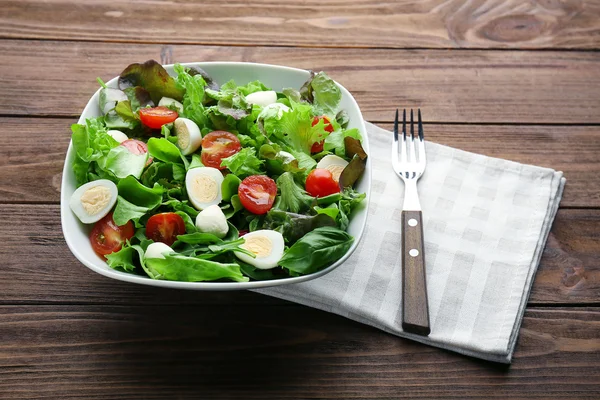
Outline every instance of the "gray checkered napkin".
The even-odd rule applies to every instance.
[[[429,338],[403,332],[401,328],[401,240],[400,219],[404,185],[392,171],[390,159],[391,133],[367,123],[372,165],[372,183],[367,226],[357,250],[345,263],[329,274],[309,282],[260,290],[258,292],[328,311],[377,328],[395,335],[487,360],[510,363],[533,279],[553,220],[556,214],[565,182],[561,172],[470,153],[430,142],[426,143],[428,166],[418,185],[423,213],[428,294],[431,328]]]

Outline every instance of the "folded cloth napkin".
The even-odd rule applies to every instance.
[[[372,183],[366,230],[355,253],[343,264],[329,274],[308,282],[259,290],[258,292],[328,311],[378,328],[392,334],[475,357],[503,363],[510,363],[532,283],[552,223],[556,214],[565,182],[561,172],[471,153],[426,141],[427,168],[418,185],[423,214],[425,253],[431,332],[428,338],[404,332],[401,327],[402,278],[401,271],[401,216],[404,188],[400,179],[393,173],[390,159],[391,133],[367,122],[372,168]]]

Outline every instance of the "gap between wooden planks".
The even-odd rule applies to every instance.
[[[354,95],[366,119],[373,121],[391,121],[395,107],[421,107],[427,121],[469,123],[558,124],[600,124],[600,52],[557,52],[411,50],[325,49],[270,47],[193,46],[185,45],[170,46],[133,44],[42,41],[0,40],[0,51],[4,59],[0,66],[0,115],[67,116],[79,115],[89,99],[99,86],[96,77],[108,80],[117,75],[130,63],[165,58],[172,62],[213,61],[251,61],[325,71],[349,90]]]
[[[0,215],[5,216],[0,228],[0,253],[3,259],[0,269],[3,277],[0,304],[44,303],[91,304],[145,304],[149,305],[172,304],[253,304],[258,303],[281,304],[285,302],[245,291],[228,293],[181,291],[169,290],[125,283],[103,277],[88,269],[72,256],[64,241],[60,220],[60,210],[58,205],[0,205]],[[578,304],[599,305],[600,276],[598,238],[600,230],[600,210],[559,210],[542,258],[529,301],[533,305]]]
[[[527,309],[513,363],[510,367],[485,362],[405,340],[331,314],[301,306],[295,307],[240,305],[236,307],[194,306],[51,306],[0,306],[0,366],[2,373],[0,393],[4,399],[15,398],[62,397],[144,399],[181,397],[200,393],[210,399],[240,397],[245,399],[288,398],[455,398],[507,398],[511,396],[533,398],[564,398],[568,393],[591,399],[599,395],[597,382],[600,378],[600,311],[596,309]]]
[[[365,0],[337,1],[333,0],[274,2],[269,0],[225,2],[212,1],[194,2],[158,2],[105,0],[73,4],[65,1],[14,0],[4,1],[0,15],[0,37],[9,38],[77,40],[112,42],[178,43],[243,45],[248,46],[269,45],[336,47],[455,48],[518,48],[541,49],[545,48],[600,49],[600,3],[592,1],[524,2],[519,0],[485,1],[439,0],[388,2]]]
[[[600,126],[509,126],[453,125],[429,124],[425,127],[425,139],[461,149],[500,158],[562,170],[567,178],[567,184],[561,206],[565,207],[600,207],[600,147]],[[70,127],[78,119],[34,118],[0,118],[0,139],[4,145],[0,147],[0,202],[58,202],[64,161],[71,134]],[[391,124],[383,123],[382,127],[391,129]],[[423,113],[426,120],[429,114]]]

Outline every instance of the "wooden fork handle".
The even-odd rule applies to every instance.
[[[430,332],[426,279],[422,219],[422,215],[421,211],[402,211],[401,217],[402,229],[402,267],[403,289],[402,329],[406,332],[427,336]]]

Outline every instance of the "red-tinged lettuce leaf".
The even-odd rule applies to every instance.
[[[362,176],[366,167],[366,153],[364,160],[359,154],[355,154],[349,164],[345,167],[340,176],[339,181],[339,185],[342,190],[348,187],[352,187],[357,180]]]
[[[348,158],[352,158],[356,155],[358,155],[362,161],[367,159],[367,155],[362,146],[360,141],[347,135],[344,139],[345,153]]]
[[[130,87],[140,86],[148,91],[153,102],[157,104],[162,97],[169,97],[181,101],[185,93],[184,89],[178,86],[176,82],[159,63],[154,60],[149,60],[142,64],[136,63],[127,66],[118,79],[119,88],[123,90]]]
[[[132,110],[136,111],[141,108],[149,106],[154,107],[155,103],[153,102],[149,92],[141,86],[124,88],[124,92],[129,100]]]
[[[195,66],[188,66],[188,74],[191,76],[198,75],[202,76],[202,77],[206,83],[206,87],[213,90],[217,91],[220,90],[220,86],[207,72],[200,68]]]

